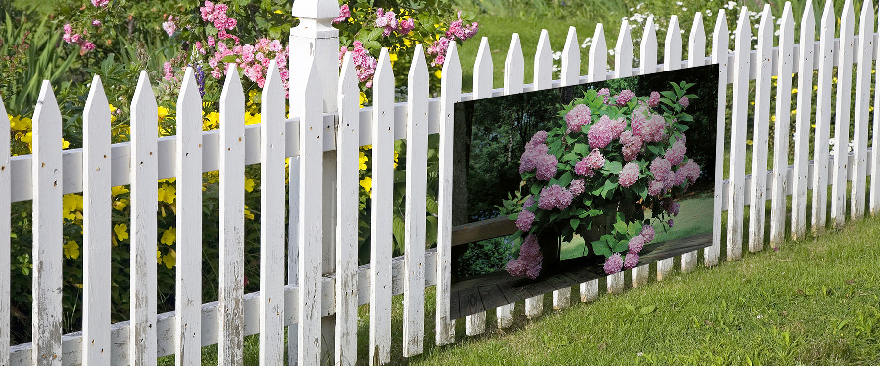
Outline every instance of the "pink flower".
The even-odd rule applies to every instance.
[[[619,182],[621,186],[625,187],[629,187],[633,185],[637,181],[639,177],[639,167],[638,163],[634,162],[628,162],[624,167],[619,174]]]
[[[536,235],[528,235],[524,240],[520,248],[519,258],[508,262],[506,268],[511,275],[521,277],[526,276],[532,279],[537,278],[541,270],[543,258]]]
[[[582,126],[587,125],[591,122],[591,111],[589,107],[583,104],[578,104],[568,112],[565,116],[565,120],[567,124],[569,133],[574,132],[581,132]]]
[[[545,143],[547,138],[548,138],[548,132],[546,131],[540,130],[535,133],[529,142],[529,143],[534,144],[541,144]]]
[[[682,173],[692,185],[699,177],[701,173],[701,167],[692,159],[688,159],[690,160],[677,170]]]
[[[161,24],[163,28],[170,38],[175,32],[176,30],[176,23],[175,25],[174,20],[173,16],[169,16],[167,20]]]
[[[340,8],[339,14],[337,18],[333,19],[332,23],[335,24],[340,23],[344,21],[348,18],[351,17],[351,13],[348,4],[343,4]]]
[[[652,196],[658,196],[662,193],[664,186],[663,182],[658,180],[651,180],[653,181],[649,182],[648,189],[648,194]]]
[[[109,4],[110,0],[93,0],[90,2],[94,5],[93,6],[100,8],[105,6]]]
[[[88,42],[84,42],[81,46],[80,53],[83,54],[91,50],[95,49],[96,45],[94,43]]]
[[[543,180],[547,181],[551,179],[556,175],[557,169],[558,161],[556,156],[548,154],[544,154],[536,162],[536,178],[539,180]]]
[[[173,70],[172,66],[170,62],[165,62],[163,66],[164,72],[164,80],[168,80],[172,79],[173,75]]]
[[[406,35],[415,28],[414,22],[414,18],[409,18],[399,22],[398,32],[402,35]]]
[[[591,126],[588,133],[588,140],[590,147],[594,149],[599,148],[604,148],[614,139],[619,136],[622,130],[619,126],[619,122],[611,120],[607,115],[603,115],[598,122]]]
[[[627,254],[623,262],[623,268],[628,270],[633,268],[637,266],[639,258],[638,254],[636,253],[632,253],[632,252]]]
[[[68,34],[72,33],[72,25],[68,23],[63,26],[63,31]]]
[[[598,149],[593,149],[589,155],[585,159],[590,169],[601,169],[604,165],[606,161],[604,157]]]
[[[82,35],[77,34],[75,34],[71,36],[71,43],[79,43],[81,36]]]
[[[627,104],[634,96],[635,98],[635,93],[630,90],[627,89],[622,91],[615,98],[617,106],[623,106]]]
[[[585,188],[585,181],[582,179],[573,179],[569,185],[569,190],[575,197],[578,196],[584,192]]]
[[[674,225],[674,221],[673,219],[669,219],[668,221],[668,225],[671,229]]]
[[[637,235],[633,237],[629,240],[628,246],[629,252],[634,253],[639,253],[642,249],[644,245],[646,242],[645,238],[641,235]]]
[[[538,203],[538,207],[545,210],[550,210],[557,208],[561,210],[566,208],[571,204],[573,197],[572,193],[556,184],[544,188],[541,191]]]
[[[95,19],[91,22],[92,25],[96,27],[100,27],[102,24],[101,20]]]
[[[398,22],[395,14],[392,10],[386,13],[385,14],[382,8],[378,8],[376,12],[377,18],[375,22],[375,26],[379,28],[384,28],[383,33],[383,37],[388,37],[392,32],[398,28]]]
[[[686,140],[683,134],[682,137],[677,139],[670,148],[666,150],[664,158],[669,161],[671,165],[677,165],[681,163],[685,155],[686,151]]]
[[[671,172],[671,164],[667,160],[663,158],[657,157],[652,162],[649,169],[652,174],[656,180],[664,181],[667,180]]]
[[[517,220],[515,222],[518,229],[523,231],[527,231],[530,229],[535,218],[535,214],[528,210],[524,210],[519,213]]]
[[[619,253],[614,253],[611,257],[607,258],[603,268],[606,274],[612,274],[620,272],[623,265],[623,259]]]
[[[432,66],[436,66],[444,64],[446,52],[450,41],[447,37],[440,37],[438,40],[433,42],[427,51],[428,55],[436,56],[432,62]]]
[[[478,23],[474,22],[469,25],[464,25],[461,17],[461,13],[459,10],[458,15],[458,19],[450,23],[449,28],[445,34],[447,38],[454,39],[456,38],[463,41],[473,37],[477,33],[478,29]]]
[[[685,96],[684,96],[680,98],[678,102],[683,108],[687,108],[689,105],[689,99]]]
[[[666,209],[668,213],[672,214],[673,216],[677,216],[679,213],[680,209],[680,205],[678,202],[674,202],[670,204],[669,204]]]
[[[597,96],[602,97],[603,99],[603,103],[608,103],[610,95],[610,92],[608,88],[602,88],[597,92]]]
[[[651,225],[644,225],[640,233],[640,237],[641,235],[644,239],[645,244],[646,243],[650,243],[654,239],[655,235],[655,231],[653,226]]]
[[[655,91],[652,91],[648,100],[648,107],[653,108],[658,107],[659,103],[661,97],[659,93]]]
[[[533,196],[530,195],[524,200],[523,205],[523,210],[524,210],[533,206],[535,202]]]

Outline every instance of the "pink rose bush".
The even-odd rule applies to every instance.
[[[701,166],[688,156],[686,126],[678,122],[694,119],[683,111],[696,96],[685,94],[693,84],[674,84],[674,91],[652,92],[641,97],[629,89],[613,93],[608,89],[588,90],[582,98],[574,100],[559,113],[560,123],[550,131],[537,131],[528,142],[520,159],[520,173],[528,193],[519,213],[512,215],[523,239],[520,249],[520,257],[508,263],[507,270],[511,275],[535,278],[540,271],[541,251],[535,248],[540,233],[545,229],[566,238],[591,228],[595,221],[610,218],[613,225],[595,235],[600,238],[587,244],[594,254],[605,258],[603,269],[608,275],[638,266],[641,250],[656,239],[656,230],[666,230],[674,224],[672,217],[677,216],[682,208],[676,200],[701,177]]]

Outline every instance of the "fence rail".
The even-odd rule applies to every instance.
[[[657,64],[657,35],[650,17],[639,48],[639,68],[631,67],[635,55],[630,26],[624,20],[616,46],[614,71],[606,71],[608,52],[601,23],[596,27],[587,59],[589,74],[580,76],[581,55],[576,29],[570,28],[563,50],[559,80],[552,80],[553,64],[549,35],[543,30],[536,50],[533,83],[525,84],[523,54],[518,35],[513,34],[505,64],[504,87],[494,89],[492,55],[484,37],[474,68],[474,93],[461,94],[462,70],[455,43],[450,45],[442,73],[440,98],[428,98],[428,77],[423,48],[419,46],[408,77],[407,102],[394,102],[394,77],[386,50],[381,53],[373,84],[374,106],[359,109],[357,81],[350,55],[345,57],[338,78],[335,70],[338,40],[328,22],[337,15],[335,1],[301,0],[295,10],[302,27],[318,27],[320,36],[303,38],[301,28],[291,30],[291,52],[300,73],[292,73],[290,117],[285,118],[280,79],[273,64],[262,98],[262,123],[244,126],[244,98],[237,72],[231,67],[220,101],[220,131],[200,132],[201,101],[188,70],[177,104],[178,136],[156,138],[156,102],[146,75],[141,75],[132,105],[132,142],[109,144],[109,111],[99,76],[94,78],[84,114],[84,148],[61,151],[60,112],[48,81],[44,83],[34,117],[33,155],[9,157],[9,122],[0,100],[0,268],[9,264],[10,204],[33,199],[34,215],[33,342],[9,347],[9,296],[0,296],[0,365],[154,364],[157,357],[175,354],[180,364],[199,364],[201,347],[218,343],[221,364],[242,364],[243,336],[260,333],[260,361],[277,365],[284,355],[284,327],[289,327],[288,360],[308,365],[332,359],[337,365],[368,357],[374,365],[391,362],[391,342],[402,342],[404,358],[423,352],[425,287],[436,286],[436,344],[455,342],[455,322],[449,318],[451,247],[480,235],[451,225],[453,103],[714,63],[720,63],[715,179],[713,244],[702,252],[706,266],[717,264],[725,240],[728,260],[740,259],[744,245],[752,252],[784,239],[788,227],[796,240],[825,230],[828,207],[827,186],[831,186],[831,218],[836,228],[845,222],[848,202],[853,220],[880,211],[880,180],[867,181],[880,167],[880,96],[871,100],[871,74],[878,83],[873,64],[880,54],[873,4],[865,1],[857,23],[852,2],[848,0],[842,10],[840,39],[835,39],[836,16],[831,1],[826,3],[817,32],[812,5],[805,9],[796,45],[791,5],[787,2],[778,25],[765,6],[758,26],[758,47],[753,50],[750,18],[744,7],[738,17],[732,51],[725,11],[716,14],[710,57],[701,13],[690,27],[688,60],[682,60],[682,37],[676,16],[671,19],[662,64]],[[61,335],[61,213],[62,194],[81,192],[86,196],[83,331]],[[110,186],[132,186],[132,321],[109,325],[108,236]],[[176,312],[156,314],[156,181],[177,177],[178,203]],[[220,171],[220,293],[218,302],[201,304],[201,172]],[[261,292],[243,294],[243,182],[245,165],[261,164],[262,201],[261,230]],[[371,264],[357,267],[357,162],[359,146],[374,145]],[[392,142],[401,138],[415,143],[407,144],[406,256],[391,258]],[[427,135],[440,134],[438,248],[423,249],[427,161]],[[357,355],[357,305],[370,304],[369,355]],[[391,339],[391,296],[404,294],[404,339]],[[486,312],[467,316],[466,335],[486,332]],[[599,295],[598,279],[579,285],[581,302],[592,301]],[[503,329],[512,323],[514,303],[496,309],[497,325]],[[531,318],[544,312],[542,295],[525,300],[525,314]],[[553,291],[554,308],[571,306],[571,288]],[[629,271],[634,286],[645,285],[650,268],[646,264]],[[623,271],[606,280],[609,293],[624,291]],[[670,276],[674,262],[670,259],[657,263],[658,281]],[[794,130],[789,129],[794,74],[798,76]],[[698,252],[681,255],[683,272],[695,268]],[[829,140],[842,149],[849,145],[851,120],[854,134],[853,151],[829,152]],[[752,174],[746,175],[747,137],[752,136]],[[283,222],[285,202],[276,199],[290,189],[289,222]],[[10,276],[0,273],[0,294],[9,293]],[[285,186],[282,162],[290,157],[290,186]],[[813,190],[811,219],[806,214],[807,190]],[[722,211],[728,211],[727,232],[721,232]],[[744,206],[753,210],[745,233]],[[774,128],[774,151],[768,151],[771,124]],[[771,201],[770,213],[752,203]],[[815,123],[814,149],[810,149],[811,123]],[[792,195],[791,220],[785,205]],[[770,238],[762,233],[769,217]],[[285,250],[289,277],[285,285]],[[775,75],[775,96],[769,80]],[[730,178],[721,177],[728,165]]]

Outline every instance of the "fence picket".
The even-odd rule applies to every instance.
[[[456,43],[451,42],[447,51],[442,71],[440,104],[439,159],[438,226],[436,277],[436,334],[435,341],[437,345],[444,345],[454,342],[455,336],[455,322],[450,318],[451,262],[452,196],[454,109],[454,104],[460,100],[462,71],[459,59]]]
[[[33,278],[32,337],[32,359],[36,364],[47,365],[61,365],[61,334],[62,301],[61,292],[57,290],[62,287],[63,236],[62,201],[62,134],[61,129],[62,117],[49,81],[43,81],[33,118],[32,147],[34,161],[32,172],[35,194],[33,200]]]
[[[747,126],[751,37],[751,28],[747,7],[742,7],[735,33],[734,48],[734,63],[732,113],[729,180],[731,185],[728,209],[727,260],[737,260],[741,258],[742,249],[743,217],[745,193],[744,189],[745,177],[745,155]]]
[[[756,90],[754,108],[751,181],[749,227],[749,251],[754,252],[762,250],[764,238],[765,216],[765,199],[767,180],[767,167],[769,136],[772,59],[772,53],[774,26],[769,4],[766,4],[763,9],[758,31],[758,35],[756,75]]]
[[[157,341],[157,272],[155,252],[157,243],[158,177],[158,108],[147,73],[143,71],[140,75],[131,106],[131,168],[130,205],[132,233],[130,237],[131,254],[130,261],[130,290],[131,296],[130,305],[129,360],[132,365],[143,366],[156,364],[158,346]]]
[[[606,80],[607,60],[608,53],[605,39],[603,23],[598,23],[593,34],[592,43],[588,55],[589,59],[588,68],[588,81],[592,82]],[[581,301],[584,302],[598,300],[598,295],[599,281],[597,279],[586,282],[580,284]]]
[[[716,125],[716,148],[715,179],[713,203],[713,234],[712,245],[704,249],[704,263],[708,266],[717,265],[720,258],[723,196],[723,174],[725,161],[724,157],[725,153],[726,111],[719,107],[717,112]],[[727,99],[729,39],[729,32],[724,9],[718,11],[712,41],[712,62],[719,65],[718,106],[726,106]]]
[[[650,15],[647,20],[644,27],[642,39],[640,43],[640,56],[639,60],[640,66],[640,74],[646,74],[657,72],[657,52],[658,44],[656,34],[656,27],[653,15]]]
[[[187,68],[183,80],[177,102],[176,127],[177,136],[176,169],[177,196],[176,201],[176,291],[175,302],[176,324],[174,329],[176,354],[175,361],[176,365],[200,365],[201,361],[202,243],[202,122],[201,108],[202,102],[192,68]]]
[[[384,364],[390,362],[391,328],[391,292],[392,220],[394,127],[394,79],[387,49],[383,48],[379,58],[373,85],[372,161],[371,246],[370,275],[371,279],[369,332],[370,338],[370,359],[372,364]]]
[[[811,46],[815,39],[815,19],[812,2],[807,2],[800,24],[800,29],[798,81],[797,112],[796,117],[793,177],[792,185],[793,189],[792,202],[792,219],[791,230],[793,239],[800,240],[805,238],[807,226],[807,220],[806,215],[809,166],[809,140],[812,109],[814,54],[815,47]]]
[[[832,69],[834,62],[835,51],[834,42],[836,16],[834,12],[832,0],[827,0],[820,23],[820,49],[818,73],[818,81],[815,124],[814,163],[812,206],[812,230],[815,235],[821,234],[824,230],[826,225],[828,175],[818,173],[828,171],[829,149],[828,145],[830,132],[831,106]]]
[[[487,37],[483,37],[481,41],[475,61],[473,72],[473,99],[491,98],[493,86],[493,66],[490,48]],[[476,314],[467,316],[465,321],[466,325],[466,335],[471,336],[481,334],[485,331],[486,319],[486,312],[480,312]]]
[[[855,21],[854,8],[851,0],[845,2],[840,22],[840,33],[837,74],[837,91],[835,107],[834,161],[832,188],[832,197],[833,203],[831,207],[832,226],[839,229],[845,223],[846,215],[846,196],[848,183],[847,176],[847,167],[848,161],[851,108],[852,80],[852,69],[854,45],[854,25]]]
[[[859,22],[859,34],[860,38],[857,56],[856,92],[855,101],[854,151],[855,157],[853,167],[854,177],[852,185],[851,219],[860,219],[864,216],[867,165],[868,118],[870,99],[870,82],[872,66],[874,14],[872,1],[864,1]]]
[[[665,40],[664,63],[664,71],[676,70],[680,68],[682,53],[682,43],[680,27],[677,16],[671,16]],[[661,281],[668,277],[672,272],[674,261],[674,257],[657,261],[657,280]]]
[[[424,298],[425,278],[424,265],[425,257],[426,223],[425,219],[427,186],[428,122],[428,71],[422,45],[418,44],[415,48],[413,60],[408,77],[407,136],[406,222],[405,277],[404,305],[403,352],[404,357],[410,357],[422,353],[424,333]],[[351,205],[357,206],[357,195],[354,195]],[[357,240],[356,225],[354,227],[354,244]],[[355,225],[357,217],[353,218]]]
[[[111,265],[110,256],[112,245],[110,236],[112,232],[110,172],[111,114],[100,76],[94,75],[90,90],[83,113],[83,247],[83,340],[82,362],[87,365],[109,365],[111,353],[110,331],[111,289]]]
[[[688,67],[704,66],[706,55],[706,39],[702,13],[696,13],[689,35],[688,52]],[[698,254],[697,250],[687,253],[681,255],[681,272],[686,273],[691,271],[696,267]]]
[[[504,85],[504,95],[520,94],[523,90],[524,70],[524,64],[523,55],[518,34],[513,32],[505,62]],[[501,306],[496,309],[497,324],[499,328],[507,328],[513,323],[513,312],[515,308],[515,303],[510,304]],[[573,62],[571,56],[563,53],[562,64],[565,71]]]
[[[260,364],[265,365],[278,365],[284,362],[284,339],[283,330],[284,308],[284,202],[277,199],[276,194],[281,195],[285,194],[284,143],[285,95],[277,65],[273,59],[269,66],[267,79],[262,93],[260,134],[261,176],[261,193],[260,258],[261,262],[260,269]]]
[[[566,41],[563,48],[561,56],[561,67],[560,74],[562,86],[568,86],[577,85],[579,81],[581,60],[580,55],[580,46],[577,36],[576,28],[572,26],[568,31]],[[571,302],[571,287],[567,287],[558,290],[553,293],[553,305],[555,309],[561,309],[570,306]]]
[[[245,108],[244,95],[237,66],[231,63],[227,68],[226,76],[219,104],[220,161],[219,178],[219,221],[220,225],[219,260],[219,288],[218,295],[219,305],[220,329],[218,350],[219,364],[230,365],[243,365],[244,310],[243,306],[244,284],[244,198],[245,164],[244,156],[245,138],[244,118]]]
[[[787,212],[787,177],[789,150],[789,146],[791,138],[790,132],[792,81],[793,64],[795,57],[793,52],[794,38],[794,20],[790,2],[785,2],[779,32],[777,65],[776,96],[776,108],[774,126],[773,172],[771,200],[770,242],[774,247],[784,240],[785,235]]]
[[[11,268],[11,195],[10,134],[11,127],[2,97],[0,95],[0,268]],[[10,271],[0,271],[0,365],[10,365],[10,331],[11,309],[10,305],[11,297],[11,276]]]
[[[631,33],[628,21],[623,19],[615,49],[615,69],[614,74],[616,78],[631,76],[632,72],[633,47]],[[623,292],[625,288],[625,272],[623,271],[606,276],[606,287],[608,293],[619,294]],[[636,270],[634,268],[633,276]]]
[[[872,160],[870,171],[872,177],[870,187],[870,196],[869,203],[871,216],[876,216],[880,211],[880,179],[877,179],[880,174],[880,93],[875,92],[873,104],[872,137],[872,143],[871,141],[872,150],[871,154]],[[875,45],[874,50],[874,59],[880,59],[880,46]],[[873,77],[875,87],[880,81],[880,72],[875,72]],[[880,18],[878,20],[878,33],[880,33]]]
[[[336,275],[336,305],[335,364],[345,366],[354,365],[357,359],[357,287],[358,283],[357,270],[358,229],[359,169],[359,141],[360,127],[358,116],[359,96],[358,81],[351,53],[345,53],[339,79],[338,97],[339,119],[337,131],[337,196]],[[407,356],[408,349],[405,342],[404,353]]]

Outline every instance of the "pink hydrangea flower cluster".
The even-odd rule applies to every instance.
[[[607,259],[603,267],[604,271],[608,274],[612,274],[620,272],[624,264],[624,261],[620,254],[621,253],[615,253]]]
[[[638,163],[634,162],[628,162],[619,173],[619,184],[624,187],[630,187],[638,180],[639,176],[639,167]]]
[[[673,165],[677,165],[682,162],[687,150],[686,147],[686,138],[683,134],[682,137],[677,139],[670,148],[666,150],[664,157]]]
[[[666,138],[666,129],[667,125],[665,119],[662,115],[650,113],[646,106],[640,106],[634,110],[631,117],[633,134],[640,137],[643,142],[659,142]]]
[[[607,88],[602,88],[597,92],[597,96],[599,96],[603,98],[603,103],[608,103],[610,96],[610,90]]]
[[[655,234],[654,226],[649,225],[645,225],[639,234],[631,238],[628,244],[628,252],[623,259],[620,253],[615,253],[607,259],[603,269],[608,274],[618,273],[621,269],[632,269],[638,265],[639,258],[639,254],[645,245],[653,241]]]
[[[519,257],[508,262],[506,266],[507,271],[512,275],[518,277],[525,276],[535,280],[541,272],[542,266],[543,256],[541,252],[537,237],[534,235],[528,235],[524,240],[520,248]]]
[[[652,91],[648,100],[648,107],[653,108],[657,107],[659,104],[661,96],[659,92],[653,91],[653,93]]]
[[[588,136],[588,141],[591,149],[600,149],[604,148],[612,141],[620,136],[627,126],[627,121],[623,117],[613,120],[606,115],[603,115],[596,124],[595,124],[589,129]]]
[[[110,0],[91,0],[92,5],[96,7],[101,8],[107,6],[110,2]]]
[[[169,15],[166,21],[162,23],[162,26],[165,31],[168,35],[170,38],[176,31],[177,27],[174,21],[174,17],[170,15]]]
[[[630,129],[621,133],[620,142],[624,145],[622,151],[624,158],[624,160],[628,162],[636,159],[636,158],[641,151],[643,144],[641,137],[634,135]]]
[[[571,181],[571,182],[568,189],[572,194],[575,198],[581,194],[585,191],[585,183],[584,179],[575,179]]]
[[[584,104],[578,104],[567,113],[564,118],[567,124],[568,130],[569,133],[576,132],[581,132],[582,127],[591,123],[591,111],[589,107]]]
[[[624,269],[631,269],[637,266],[639,259],[639,255],[631,252],[626,254],[623,264]]]
[[[689,101],[688,97],[684,96],[680,98],[678,102],[683,108],[687,108],[689,105]]]
[[[371,89],[372,83],[372,78],[375,73],[377,65],[377,61],[374,57],[370,55],[368,50],[364,48],[362,43],[359,41],[353,41],[353,48],[341,47],[339,54],[340,66],[346,52],[352,52],[352,58],[358,78],[360,82],[366,82],[366,87]]]
[[[666,212],[674,216],[678,216],[680,209],[680,205],[678,202],[674,202],[670,199],[661,202],[661,207],[663,207]]]
[[[334,18],[332,22],[333,24],[337,24],[342,22],[346,20],[350,17],[351,17],[351,12],[348,4],[343,4],[340,8],[339,14],[337,18]]]
[[[635,97],[635,93],[628,89],[626,89],[622,91],[617,95],[613,97],[616,102],[617,106],[623,106],[627,104],[631,99]]]
[[[414,27],[414,20],[411,18],[399,21],[396,17],[396,14],[392,11],[384,12],[383,8],[378,8],[376,12],[377,18],[374,25],[379,28],[384,28],[382,36],[386,37],[390,36],[392,32],[397,31],[399,34],[404,35],[408,34]]]
[[[699,165],[692,159],[689,159],[684,165],[680,166],[677,172],[682,174],[688,181],[691,184],[695,183],[701,174],[701,170]]]
[[[85,40],[85,33],[81,34],[74,32],[71,24],[68,23],[63,26],[64,36],[63,34],[62,39],[68,44],[75,44],[80,46],[80,54],[83,55],[89,51],[94,50],[96,46],[94,43]]]
[[[672,166],[670,162],[664,158],[656,157],[651,163],[649,169],[653,176],[655,180],[664,181],[670,178],[671,170]]]
[[[598,149],[593,149],[589,155],[578,162],[575,166],[575,173],[582,176],[591,177],[594,175],[594,170],[600,169],[604,166],[605,162],[605,158]]]
[[[558,160],[556,156],[548,153],[549,148],[545,143],[547,136],[547,131],[538,131],[526,145],[525,150],[521,156],[520,163],[520,174],[535,170],[537,179],[546,181],[552,179],[555,175],[557,170]]]
[[[572,192],[556,184],[550,186],[544,187],[540,193],[538,204],[538,208],[546,210],[550,210],[557,208],[561,210],[567,208],[571,203],[574,197]]]
[[[530,229],[535,218],[535,214],[531,211],[524,209],[519,214],[517,219],[515,223],[518,229],[524,232],[530,230]]]
[[[443,65],[445,61],[446,52],[450,42],[460,41],[464,41],[473,37],[478,31],[479,27],[477,22],[474,22],[469,25],[463,25],[463,21],[461,18],[461,12],[458,12],[458,20],[451,22],[448,31],[447,29],[446,35],[433,42],[427,51],[429,56],[434,56],[434,60],[432,62],[432,66]]]

